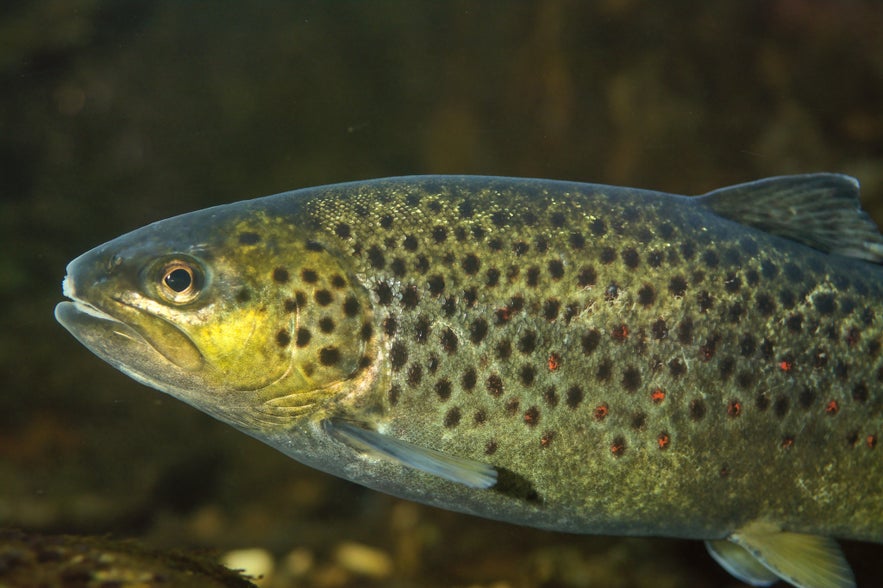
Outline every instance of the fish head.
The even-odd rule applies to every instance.
[[[56,319],[92,352],[139,382],[172,395],[243,430],[289,424],[292,418],[313,413],[340,398],[369,363],[370,305],[366,294],[340,265],[339,256],[284,219],[245,203],[187,214],[138,229],[83,254],[68,265],[62,289],[69,300],[56,305]]]

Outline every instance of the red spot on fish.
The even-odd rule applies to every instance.
[[[869,449],[872,449],[876,447],[877,443],[877,435],[873,434],[871,434],[866,437],[866,444]]]
[[[620,342],[624,342],[628,338],[629,332],[627,325],[623,324],[613,328],[611,334],[614,340]]]
[[[559,355],[552,353],[548,359],[548,369],[551,371],[556,371],[560,366],[561,359]]]
[[[543,434],[540,440],[541,447],[545,448],[549,447],[554,439],[555,435],[555,431],[548,431]]]
[[[670,435],[664,432],[658,435],[657,439],[658,447],[662,450],[667,449],[670,443]]]
[[[620,438],[616,438],[610,445],[610,450],[614,457],[620,457],[624,454],[625,450],[625,444],[624,439]]]
[[[651,394],[651,399],[655,404],[659,404],[663,402],[666,396],[665,391],[660,388],[656,388]]]
[[[741,415],[742,409],[742,404],[737,400],[730,400],[727,406],[727,412],[728,416],[733,417],[737,417]]]
[[[827,404],[825,408],[825,412],[831,416],[836,415],[839,411],[839,403],[835,400],[830,400]]]
[[[793,362],[787,359],[783,359],[785,360],[780,361],[778,365],[778,366],[782,371],[787,372],[791,371],[793,368]]]
[[[794,444],[794,438],[790,436],[787,436],[782,439],[781,446],[782,448],[787,450],[792,448]]]
[[[511,316],[511,309],[508,307],[504,307],[497,310],[496,314],[498,321],[502,323],[510,320]]]
[[[608,415],[609,411],[608,405],[606,403],[602,403],[596,407],[593,412],[593,416],[595,420],[599,421],[603,421]]]

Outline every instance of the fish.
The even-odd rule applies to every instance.
[[[709,553],[735,577],[757,587],[784,581],[803,588],[855,587],[855,578],[835,539],[883,542],[883,393],[883,312],[883,237],[860,205],[858,180],[835,173],[769,177],[691,197],[640,189],[554,180],[481,176],[411,176],[326,185],[213,207],[150,224],[90,250],[68,264],[56,320],[93,353],[140,383],[171,395],[314,468],[398,497],[491,519],[570,533],[690,538],[705,541]]]

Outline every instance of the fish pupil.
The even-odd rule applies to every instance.
[[[175,292],[181,293],[187,290],[192,285],[192,275],[188,270],[181,268],[177,268],[166,274],[164,281],[169,288]]]

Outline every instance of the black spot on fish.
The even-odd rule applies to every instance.
[[[507,400],[505,406],[506,411],[509,416],[514,416],[519,410],[520,404],[520,400],[514,397]]]
[[[416,238],[412,235],[407,235],[403,241],[403,247],[407,250],[413,252],[417,250],[418,246],[418,242]]]
[[[324,289],[319,289],[314,294],[314,298],[317,303],[321,306],[326,306],[330,304],[333,300],[333,296],[331,292]]]
[[[285,347],[289,345],[291,338],[289,334],[286,330],[279,330],[276,335],[276,340],[277,344],[281,347]]]
[[[308,345],[311,339],[311,333],[308,329],[300,327],[296,330],[295,337],[295,345],[302,348]]]
[[[507,338],[497,343],[496,352],[497,358],[505,361],[511,356],[512,348],[510,341]]]
[[[564,274],[564,268],[563,264],[561,260],[556,259],[554,260],[550,260],[547,265],[547,270],[554,281],[562,278]]]
[[[741,287],[741,278],[732,272],[728,273],[724,282],[724,287],[727,292],[731,293],[735,293],[739,291]]]
[[[245,245],[255,245],[261,241],[261,237],[257,233],[251,232],[244,232],[240,233],[238,239],[240,244]]]
[[[660,251],[655,250],[648,253],[647,259],[648,265],[653,268],[658,268],[663,264],[664,260],[664,254]]]
[[[391,214],[386,214],[381,217],[379,222],[381,227],[384,229],[390,229],[393,223],[393,218]]]
[[[472,323],[470,327],[470,339],[472,343],[477,344],[481,343],[487,334],[488,328],[488,324],[486,320],[482,318],[477,318]]]
[[[450,328],[446,328],[443,332],[441,336],[441,343],[443,348],[447,353],[452,354],[457,351],[458,344],[458,340],[455,334]]]
[[[601,263],[607,265],[613,262],[616,258],[616,254],[615,250],[611,247],[605,247],[601,250],[599,258]]]
[[[329,346],[321,349],[319,353],[319,362],[325,366],[332,366],[337,364],[340,359],[340,353],[337,348]]]
[[[862,403],[866,403],[869,397],[869,392],[868,388],[866,384],[861,382],[854,386],[852,393],[852,398],[857,402]]]
[[[528,354],[534,351],[537,339],[536,334],[531,331],[526,331],[518,340],[517,347],[520,352],[524,354]]]
[[[475,425],[479,426],[484,424],[487,420],[487,414],[484,410],[480,409],[475,412],[473,419]]]
[[[571,409],[577,408],[582,401],[584,396],[583,390],[578,386],[571,386],[567,391],[565,397],[565,401],[567,406]]]
[[[343,306],[343,311],[346,316],[351,318],[356,316],[359,312],[360,308],[359,302],[355,298],[350,296],[345,299]]]
[[[523,420],[525,424],[531,427],[535,426],[538,424],[540,417],[540,412],[538,406],[532,406],[523,414]]]
[[[283,307],[286,312],[290,313],[296,311],[298,307],[297,303],[294,299],[288,298],[283,303]]]
[[[639,370],[634,367],[628,367],[623,371],[622,385],[627,391],[634,392],[641,386],[641,375]]]
[[[332,286],[337,289],[343,289],[346,285],[346,280],[342,276],[338,275],[334,275],[332,278]]]
[[[607,381],[611,378],[612,372],[612,363],[608,360],[604,359],[598,366],[596,373],[596,379],[603,382]]]
[[[324,317],[318,321],[319,326],[320,330],[324,333],[330,333],[334,331],[335,325],[333,319],[328,317]]]
[[[435,387],[435,392],[441,401],[445,401],[448,400],[451,394],[451,382],[444,377],[436,382]]]
[[[477,382],[477,375],[476,371],[472,368],[468,368],[463,374],[461,378],[461,385],[464,390],[469,391],[473,390]]]
[[[422,275],[427,273],[429,269],[429,261],[426,256],[421,254],[417,256],[414,266],[416,272]]]
[[[631,427],[636,430],[640,430],[644,429],[646,422],[646,414],[640,411],[633,414],[631,420]]]
[[[646,307],[651,305],[655,302],[656,296],[656,292],[652,285],[646,284],[638,290],[638,303]]]
[[[668,329],[665,319],[659,318],[652,324],[651,329],[652,334],[654,339],[659,340],[665,339],[668,335]]]
[[[764,338],[760,346],[760,353],[763,358],[767,360],[773,359],[774,353],[774,343],[768,339]]]
[[[394,258],[390,265],[390,269],[396,277],[404,277],[407,272],[405,262],[402,258]]]
[[[690,402],[689,408],[690,418],[695,421],[701,420],[706,414],[707,409],[703,400],[701,399],[695,399]]]
[[[732,323],[738,323],[741,319],[745,312],[745,308],[741,302],[736,302],[730,306],[727,311],[727,320]]]
[[[607,228],[604,220],[600,218],[595,218],[590,224],[590,229],[593,234],[597,237],[604,236],[607,232]]]
[[[809,409],[813,404],[815,400],[815,394],[812,389],[808,387],[804,387],[800,393],[798,397],[798,402],[802,409]]]
[[[750,334],[744,334],[739,341],[740,352],[742,356],[746,357],[751,356],[755,352],[757,345],[755,338]]]
[[[383,269],[385,266],[385,258],[383,252],[378,246],[374,245],[368,249],[367,253],[369,262],[374,269]]]
[[[669,361],[668,365],[670,374],[674,377],[682,376],[686,371],[686,365],[678,358],[674,358]]]
[[[390,337],[394,336],[397,330],[397,319],[392,316],[388,316],[384,321],[383,325],[385,333]]]
[[[834,373],[837,378],[844,381],[848,378],[848,365],[842,361],[838,361],[834,367]]]
[[[551,214],[550,218],[550,222],[554,228],[562,228],[566,223],[566,216],[561,212],[556,212]]]
[[[794,333],[798,333],[802,330],[803,317],[800,313],[796,313],[789,316],[786,320],[786,326],[788,330]]]
[[[393,371],[398,371],[404,366],[408,359],[408,352],[405,344],[397,340],[392,346],[390,350],[390,361]]]
[[[591,329],[581,336],[581,344],[583,353],[587,355],[591,354],[598,346],[601,339],[601,335],[599,331],[595,329]]]
[[[787,397],[783,395],[779,395],[776,399],[773,405],[773,410],[775,415],[779,418],[784,418],[787,414],[790,407],[789,401]]]
[[[550,386],[544,390],[543,395],[543,399],[546,404],[551,408],[556,407],[559,401],[559,399],[554,387]]]
[[[755,401],[755,405],[758,410],[762,412],[767,410],[770,404],[770,400],[767,394],[762,392],[756,396]]]
[[[776,305],[772,297],[765,293],[761,292],[756,294],[755,300],[757,311],[763,316],[770,316],[775,311]]]
[[[633,248],[626,248],[622,253],[622,258],[625,265],[631,269],[637,268],[640,263],[640,257],[637,251]]]
[[[767,259],[763,259],[761,263],[761,272],[763,276],[766,280],[773,280],[777,277],[778,273],[778,268],[774,263]]]
[[[528,365],[524,365],[521,369],[519,374],[519,378],[523,386],[528,387],[532,385],[534,381],[536,375],[536,371],[532,366]]]
[[[686,318],[678,324],[677,333],[678,341],[683,345],[688,345],[692,343],[693,335],[693,322],[690,318]]]
[[[514,252],[516,256],[521,256],[529,251],[529,245],[523,241],[519,241],[514,244],[513,248],[513,252]]]
[[[425,343],[429,335],[431,328],[431,322],[426,316],[420,316],[414,326],[414,341],[420,344]]]
[[[433,374],[437,371],[439,363],[438,357],[434,354],[430,354],[429,360],[427,364],[427,368],[430,373]]]
[[[486,281],[485,283],[487,287],[493,287],[497,285],[499,281],[500,273],[498,269],[494,268],[489,268],[486,273]]]
[[[412,285],[404,289],[401,296],[401,302],[404,308],[410,310],[415,308],[419,301],[419,295],[416,287]]]
[[[397,385],[392,385],[388,393],[388,398],[390,405],[395,406],[398,402],[398,400],[401,394],[401,388]]]
[[[503,383],[500,377],[496,374],[489,376],[486,382],[486,387],[489,394],[493,397],[500,397],[503,393]]]
[[[590,266],[581,268],[580,272],[578,276],[578,283],[580,287],[586,287],[594,285],[596,282],[597,276],[595,270]]]
[[[508,218],[507,214],[501,211],[498,211],[491,214],[491,221],[496,227],[501,228],[505,226],[507,222]]]
[[[786,289],[782,289],[779,294],[779,300],[783,307],[787,309],[792,309],[795,304],[795,296],[793,292]]]
[[[241,303],[245,303],[249,301],[251,297],[250,291],[246,288],[242,288],[236,293],[236,298],[237,302]],[[287,312],[291,312],[297,308],[293,300],[287,299],[284,303],[284,307]],[[289,309],[289,301],[293,307],[292,309]]]
[[[681,244],[680,248],[681,254],[685,260],[690,260],[694,257],[695,253],[695,242],[688,240],[684,240]]]
[[[697,298],[697,302],[699,306],[699,310],[701,313],[705,313],[713,307],[713,299],[711,295],[708,291],[703,291],[698,294]]]
[[[706,250],[702,256],[702,261],[708,268],[713,269],[718,267],[719,263],[719,259],[717,253],[713,250]]]
[[[289,280],[289,272],[284,268],[279,267],[273,270],[273,280],[278,283],[287,283]]]
[[[797,265],[792,262],[787,262],[784,266],[784,275],[786,279],[793,283],[802,281],[803,277],[803,272]]]
[[[414,363],[409,367],[407,377],[407,382],[412,386],[416,386],[420,384],[422,380],[423,372],[421,365]]]
[[[485,455],[493,455],[496,451],[498,446],[497,441],[491,440],[486,443],[485,450]]]
[[[389,305],[392,301],[392,291],[389,285],[385,282],[380,282],[375,288],[375,293],[377,294],[379,303],[382,305]]]
[[[439,275],[432,275],[427,279],[429,290],[431,295],[436,296],[440,295],[444,291],[445,285],[445,281],[443,277]]]
[[[469,275],[473,275],[478,272],[480,266],[480,262],[478,258],[475,254],[469,254],[465,256],[462,262],[462,267],[465,273]]]
[[[754,287],[758,285],[760,277],[757,271],[753,269],[749,269],[745,272],[746,280],[749,286]]]
[[[453,316],[456,311],[456,299],[454,296],[450,296],[444,299],[441,309],[445,316],[449,317]]]
[[[545,253],[548,249],[548,240],[543,235],[539,235],[535,237],[535,245],[537,253]]]
[[[610,446],[610,450],[613,456],[617,458],[621,457],[625,454],[626,450],[626,445],[625,438],[621,436],[616,436],[613,440]]]
[[[619,287],[616,283],[612,283],[604,290],[604,299],[609,302],[617,299],[619,294]]]
[[[454,407],[449,409],[444,418],[443,424],[447,428],[452,428],[458,425],[461,419],[461,412],[458,407]]]
[[[308,251],[321,252],[325,250],[324,246],[320,243],[315,241],[309,240],[305,242],[305,247]]]
[[[537,266],[532,266],[528,268],[526,282],[529,287],[533,287],[537,286],[539,279],[540,274],[540,270]]]
[[[746,389],[750,388],[753,382],[754,378],[753,373],[748,371],[742,371],[737,374],[736,381],[737,385],[741,388]]]
[[[474,206],[469,200],[463,200],[458,206],[458,210],[459,214],[462,219],[471,219],[474,215]]]
[[[438,244],[443,243],[447,238],[447,231],[445,227],[441,226],[435,226],[432,231],[432,237],[435,243]]]
[[[546,320],[550,321],[554,321],[558,316],[560,308],[560,302],[555,299],[549,299],[545,301],[543,308],[543,315]]]
[[[488,248],[493,251],[498,251],[502,250],[503,245],[501,240],[495,237],[488,241]]]

